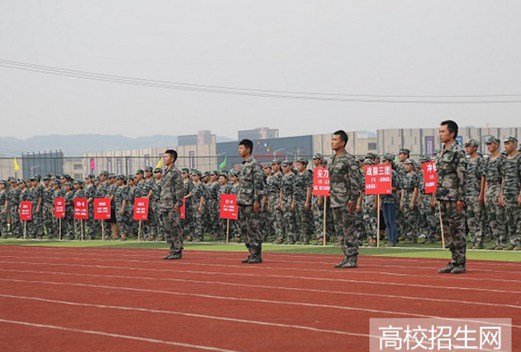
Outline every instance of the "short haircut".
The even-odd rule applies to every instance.
[[[446,125],[448,128],[449,132],[453,132],[454,134],[454,140],[458,135],[458,127],[457,123],[451,120],[446,120],[441,122],[440,126],[442,126]]]
[[[346,146],[348,141],[348,136],[346,132],[343,130],[339,130],[333,133],[333,135],[335,135],[340,136],[340,137],[345,143]]]
[[[238,145],[241,146],[241,145],[245,146],[245,147],[250,149],[250,153],[254,152],[253,151],[253,142],[251,140],[247,139],[244,139],[240,141]]]
[[[170,154],[172,157],[174,161],[174,163],[177,159],[178,155],[177,151],[176,151],[172,149],[169,149],[165,151],[165,154]]]

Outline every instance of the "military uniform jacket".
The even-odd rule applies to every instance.
[[[481,189],[481,182],[483,174],[484,168],[484,161],[483,157],[479,156],[473,159],[469,158],[467,160],[467,167],[466,188],[465,192],[467,196],[479,196]]]
[[[295,179],[295,174],[291,172],[292,173],[285,174],[281,177],[280,186],[280,190],[284,199],[283,198],[284,201],[288,199],[293,200],[294,189]]]
[[[259,202],[263,196],[265,186],[264,173],[260,164],[252,157],[242,162],[239,174],[239,190],[237,200],[237,205],[253,205],[254,202]]]
[[[487,158],[484,165],[484,169],[483,174],[485,177],[488,184],[500,184],[502,179],[502,173],[501,171],[505,158],[501,153],[496,159],[492,159],[492,157]]]
[[[436,199],[442,201],[464,201],[465,194],[466,178],[467,161],[465,153],[460,148],[456,140],[446,149],[444,145],[443,148],[436,156],[436,165],[438,176],[438,182],[436,194]]]
[[[18,210],[20,199],[20,195],[21,191],[17,188],[15,189],[10,189],[7,193],[8,201],[8,205],[10,209]]]
[[[123,185],[117,187],[114,194],[114,202],[116,207],[115,209],[119,211],[122,209],[123,201],[127,201],[126,207],[122,210],[125,210],[128,205],[129,197],[129,187],[125,185]]]
[[[313,183],[313,178],[311,174],[306,170],[303,174],[298,173],[295,177],[295,180],[293,190],[293,199],[296,201],[302,202],[306,200],[308,187],[312,187]]]
[[[359,196],[362,184],[359,169],[354,156],[345,151],[339,156],[333,155],[331,164],[329,165],[331,193],[330,200],[331,208],[346,207],[349,201],[356,202]]]
[[[514,158],[505,158],[501,168],[501,174],[503,178],[503,195],[512,197],[516,197],[520,194],[521,172],[521,154],[518,153]]]
[[[184,194],[184,188],[183,181],[181,173],[179,169],[172,165],[169,169],[166,169],[161,180],[161,190],[159,202],[159,208],[163,211],[172,211],[176,207],[181,207],[182,205]]]

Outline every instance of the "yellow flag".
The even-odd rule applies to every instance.
[[[157,164],[156,167],[157,168],[162,168],[163,162],[163,161],[164,160],[160,159]]]
[[[20,167],[18,163],[16,158],[14,158],[14,171],[17,172],[20,170]]]

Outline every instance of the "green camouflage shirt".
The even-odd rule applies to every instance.
[[[308,187],[313,187],[313,177],[307,170],[302,174],[298,173],[295,176],[293,191],[293,196],[295,201],[305,201],[307,196],[307,191]]]
[[[484,167],[483,175],[485,176],[487,183],[500,184],[502,176],[501,175],[501,171],[502,165],[506,157],[500,154],[496,159],[492,159],[492,157],[487,158],[485,162]]]
[[[520,192],[521,174],[521,154],[518,153],[515,157],[511,158],[506,157],[502,165],[501,172],[503,179],[503,194],[509,196],[518,196]]]
[[[481,189],[481,182],[485,165],[483,157],[479,156],[473,159],[471,158],[467,158],[467,162],[468,162],[467,166],[466,191],[465,190],[466,196],[479,196]]]
[[[161,180],[161,190],[159,202],[159,208],[164,211],[171,211],[175,207],[181,207],[183,202],[184,193],[184,189],[182,176],[180,170],[173,166],[168,169],[166,169]]]
[[[436,168],[438,175],[438,182],[436,194],[436,199],[443,201],[464,201],[465,195],[467,161],[465,153],[458,145],[457,141],[454,141],[446,150],[444,145],[443,148],[436,156]]]
[[[331,163],[329,166],[331,194],[330,199],[331,208],[346,207],[348,202],[351,201],[356,202],[359,196],[362,186],[361,175],[354,156],[344,151],[344,153],[339,156],[333,155]]]
[[[265,188],[264,173],[261,166],[252,156],[242,162],[239,174],[239,191],[237,199],[237,205],[253,205],[254,202],[259,202],[263,196],[264,188]]]

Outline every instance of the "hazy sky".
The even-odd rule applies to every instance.
[[[0,59],[77,70],[155,80],[244,88],[358,95],[518,95],[513,97],[494,97],[486,99],[521,101],[521,0],[452,0],[448,1],[292,0],[177,0],[154,1],[105,0],[101,1],[0,0]],[[44,134],[102,133],[141,136],[156,134],[190,134],[206,128],[222,136],[236,137],[236,130],[266,126],[280,129],[281,136],[329,132],[341,128],[349,130],[408,127],[435,127],[441,119],[453,118],[463,126],[521,126],[521,103],[497,104],[400,104],[267,98],[165,89],[85,80],[0,67],[0,114],[2,122],[1,136],[27,137]]]

